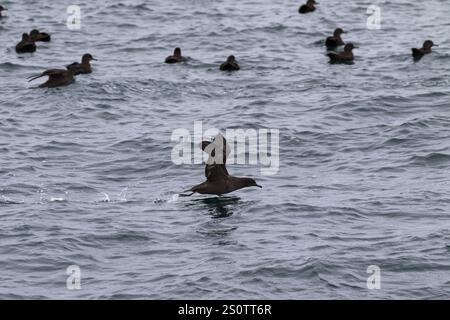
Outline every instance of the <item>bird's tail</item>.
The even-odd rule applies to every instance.
[[[189,197],[191,196],[196,192],[192,190],[194,188],[190,188],[192,189],[185,190],[179,193],[179,196],[184,197]],[[185,194],[189,192],[190,192],[190,194]]]
[[[33,81],[34,80],[44,76],[44,74],[38,74],[40,75],[35,75],[28,77],[27,78],[29,82]]]
[[[419,58],[423,56],[423,54],[420,50],[416,48],[412,48],[412,53],[414,58]]]

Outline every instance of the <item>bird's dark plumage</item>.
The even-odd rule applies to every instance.
[[[225,71],[235,71],[240,70],[240,67],[236,61],[234,55],[230,55],[227,59],[227,61],[221,64],[220,69],[220,70]]]
[[[303,14],[312,12],[316,9],[314,5],[317,4],[319,4],[314,0],[308,0],[307,3],[301,6],[300,5],[299,12],[301,14]]]
[[[23,33],[22,36],[22,40],[16,45],[15,49],[17,53],[31,53],[36,51],[36,47],[35,42],[31,40],[29,35],[25,33]]]
[[[51,40],[51,36],[47,33],[40,32],[40,31],[36,29],[32,29],[34,30],[31,30],[30,35],[31,40],[36,41],[46,42],[50,42]]]
[[[352,43],[345,44],[344,51],[337,53],[328,53],[327,55],[330,59],[331,64],[332,63],[343,63],[350,62],[354,60],[354,56],[352,50],[357,47],[355,47]]]
[[[251,178],[243,178],[230,176],[226,168],[226,161],[231,149],[223,136],[219,134],[212,142],[204,141],[202,143],[202,150],[210,155],[206,162],[205,173],[206,181],[190,189],[191,193],[209,194],[222,195],[242,188],[254,186],[262,188]]]
[[[180,48],[175,48],[173,55],[169,56],[165,59],[165,63],[170,64],[178,63],[186,61],[186,59],[182,56]]]
[[[71,70],[57,69],[49,69],[38,75],[33,76],[29,77],[29,81],[32,81],[41,77],[47,76],[49,77],[47,81],[39,86],[39,87],[43,88],[45,87],[50,88],[69,85],[70,84],[74,81],[74,75]]]
[[[426,54],[428,54],[432,52],[431,48],[434,46],[437,46],[430,40],[426,40],[423,44],[422,48],[412,48],[412,55],[415,60],[419,60]]]
[[[95,60],[91,54],[87,53],[82,56],[82,60],[81,63],[75,62],[71,64],[66,66],[67,69],[72,71],[74,75],[83,74],[88,74],[92,72],[90,61]]]
[[[327,50],[333,50],[337,48],[337,47],[345,44],[342,39],[341,36],[341,34],[345,33],[341,28],[337,28],[334,32],[333,36],[327,37],[325,44],[327,48]]]

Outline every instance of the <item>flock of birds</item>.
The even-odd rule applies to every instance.
[[[226,168],[226,160],[230,149],[224,137],[219,134],[212,142],[206,141],[202,141],[202,150],[209,154],[209,158],[207,162],[205,170],[206,181],[186,191],[192,193],[184,196],[189,196],[195,193],[220,195],[251,186],[261,187],[252,178],[242,178],[230,176]],[[92,73],[90,61],[95,60],[91,54],[87,53],[82,56],[81,63],[75,62],[66,66],[66,69],[53,69],[47,70],[38,75],[34,75],[28,78],[30,82],[41,77],[48,76],[48,80],[39,86],[49,88],[64,86],[73,82],[76,75]],[[356,47],[351,43],[345,43],[340,36],[346,32],[341,28],[336,28],[332,36],[325,39],[325,45],[328,51],[327,55],[330,59],[330,63],[351,63],[354,59],[353,51]],[[36,42],[50,42],[52,37],[48,34],[35,29],[28,34],[24,32],[22,39],[16,46],[16,52],[20,54],[25,53],[31,53],[37,51]],[[412,48],[412,55],[415,60],[419,60],[426,54],[431,53],[431,48],[436,45],[430,40],[426,40],[421,48]],[[241,69],[233,55],[230,55],[225,62],[220,65],[220,70],[225,71],[236,71]],[[172,64],[185,62],[187,59],[183,57],[180,48],[176,48],[172,54],[165,59],[165,63]],[[306,14],[316,11],[315,5],[318,4],[315,0],[307,0],[306,4],[299,7],[299,14]],[[2,17],[2,12],[8,9],[0,5],[0,20]],[[343,51],[334,51],[340,46],[344,46]],[[217,155],[221,155],[219,161]]]

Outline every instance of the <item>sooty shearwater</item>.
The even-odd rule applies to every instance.
[[[308,0],[307,3],[301,6],[300,5],[299,12],[301,14],[303,14],[315,11],[316,7],[313,5],[318,4],[315,0]]]
[[[15,49],[17,53],[31,53],[36,51],[36,47],[35,43],[30,37],[27,33],[23,33],[22,36],[22,40],[16,45]]]
[[[69,70],[59,69],[51,69],[45,71],[41,74],[29,77],[29,81],[32,81],[36,79],[44,76],[48,76],[49,77],[47,81],[39,86],[41,88],[52,88],[61,86],[65,86],[71,84],[74,80],[74,75],[73,71]]]
[[[207,180],[204,182],[186,191],[187,192],[193,192],[187,196],[190,196],[195,193],[220,195],[232,192],[243,188],[255,186],[256,187],[262,188],[262,186],[258,185],[254,179],[245,177],[236,177],[229,175],[229,174],[226,168],[226,159],[230,152],[230,148],[225,139],[221,134],[218,134],[212,142],[207,141],[203,141],[201,146],[203,151],[209,154],[209,158],[206,162],[205,173]]]
[[[330,59],[331,64],[332,63],[342,63],[351,62],[355,59],[354,58],[352,50],[358,47],[356,47],[351,43],[349,43],[345,45],[344,50],[343,52],[335,53],[328,53],[327,55]]]
[[[92,72],[90,61],[95,60],[96,60],[91,54],[87,53],[82,56],[82,58],[81,63],[75,62],[71,64],[66,66],[67,69],[72,71],[74,75],[84,74],[88,74]]]
[[[336,28],[332,36],[326,38],[325,44],[328,50],[333,50],[337,47],[345,44],[342,39],[340,35],[346,32],[341,28]]]
[[[423,44],[423,47],[421,48],[412,48],[412,55],[414,59],[418,60],[422,58],[425,54],[428,54],[432,52],[431,48],[434,46],[439,46],[435,44],[430,40],[426,40]]]
[[[235,71],[240,70],[240,67],[236,61],[235,57],[234,55],[230,55],[227,59],[227,61],[221,64],[220,69],[220,70],[225,71]]]
[[[175,48],[174,51],[173,55],[168,56],[165,60],[165,63],[171,64],[178,63],[186,61],[186,59],[182,56],[180,48]]]
[[[50,42],[51,41],[51,37],[48,33],[40,32],[40,31],[36,29],[32,29],[34,30],[31,30],[30,35],[31,40],[36,41],[46,42]]]

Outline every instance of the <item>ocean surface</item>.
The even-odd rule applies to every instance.
[[[8,10],[0,21],[0,265],[0,299],[26,298],[53,299],[418,299],[450,299],[450,5],[447,0],[413,1],[321,1],[314,14],[300,15],[296,12],[303,1],[269,0],[189,0],[23,1],[1,1]],[[175,165],[171,159],[173,147],[172,133],[179,128],[193,132],[194,121],[202,121],[205,130],[209,128],[280,129],[279,173],[262,176],[260,164],[227,165],[232,175],[253,177],[263,188],[248,188],[223,196],[178,197],[178,193],[204,181],[204,164]],[[26,78],[50,68],[60,68],[79,59],[84,52],[93,54],[93,74],[78,76],[74,85],[53,89],[36,88],[45,78],[28,83]],[[338,26],[349,32],[342,37],[356,45],[354,63],[350,65],[329,65],[323,41]],[[39,43],[36,53],[19,55],[13,49],[23,33],[34,27],[52,34],[51,43]],[[409,48],[418,47],[428,38],[438,44],[433,53],[414,63]],[[67,6],[75,4],[81,7],[81,30],[71,30],[66,26]],[[367,29],[367,9],[371,4],[381,7],[381,30]],[[66,269],[73,264],[81,269],[81,290],[68,290]],[[162,62],[178,45],[189,59],[186,64],[168,65]],[[218,67],[230,54],[234,54],[242,69],[234,73],[219,72]],[[368,289],[368,266],[380,267],[380,289]]]

